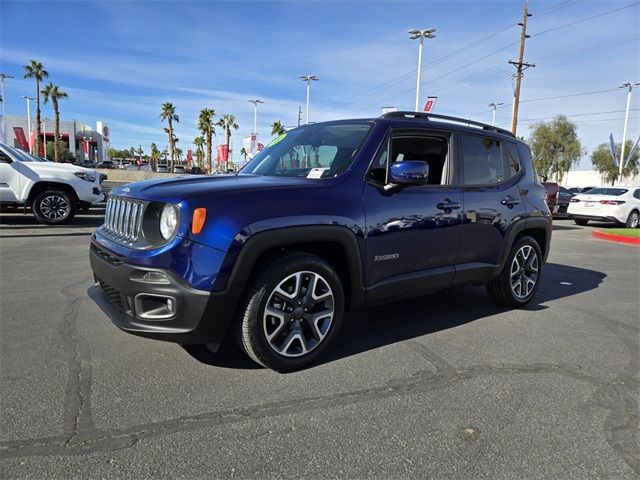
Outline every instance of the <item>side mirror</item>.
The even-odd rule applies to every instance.
[[[389,176],[389,182],[396,185],[409,186],[423,185],[427,183],[428,178],[429,164],[425,161],[416,160],[414,161],[408,161],[394,162],[391,166]]]

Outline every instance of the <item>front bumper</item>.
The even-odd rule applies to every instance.
[[[150,338],[184,344],[209,344],[213,350],[217,349],[222,341],[233,316],[235,304],[230,296],[226,296],[223,292],[209,292],[192,288],[172,272],[167,270],[129,265],[93,241],[90,248],[90,263],[94,276],[95,283],[88,291],[89,295],[118,328],[129,333]],[[152,297],[172,300],[173,314],[166,314],[158,318],[149,318],[148,312],[144,311],[142,299]],[[165,284],[142,282],[131,278],[140,278],[145,272],[155,272],[163,274],[170,282]]]

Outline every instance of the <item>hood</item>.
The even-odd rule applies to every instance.
[[[95,170],[67,163],[45,162],[22,162],[23,166],[39,173],[52,173],[56,174],[65,173],[72,175],[76,172],[80,172],[96,174]]]
[[[309,185],[310,183],[323,182],[327,180],[313,180],[300,177],[282,177],[245,174],[237,175],[187,175],[170,178],[150,180],[127,184],[112,190],[111,195],[122,196],[138,199],[174,203],[178,203],[185,199],[207,194],[233,190],[245,190]]]

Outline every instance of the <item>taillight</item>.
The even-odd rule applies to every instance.
[[[576,198],[571,198],[570,201],[571,203],[575,203],[580,202],[580,200]]]
[[[609,205],[620,205],[625,203],[625,201],[607,200],[600,200],[599,202],[600,204]]]

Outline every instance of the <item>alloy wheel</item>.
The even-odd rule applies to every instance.
[[[58,220],[66,217],[70,211],[70,206],[67,199],[57,194],[51,194],[43,198],[40,203],[40,211],[42,215],[51,220]]]
[[[511,288],[515,296],[520,299],[524,299],[528,297],[535,287],[538,279],[538,274],[539,268],[538,261],[538,257],[533,247],[529,245],[523,245],[517,252],[514,257],[511,265],[510,276]]]
[[[270,347],[279,354],[286,357],[299,357],[307,354],[320,345],[327,335],[332,325],[335,309],[335,299],[329,283],[320,274],[309,271],[300,271],[288,276],[277,285],[270,294],[264,310],[263,319],[263,328],[266,339]]]

